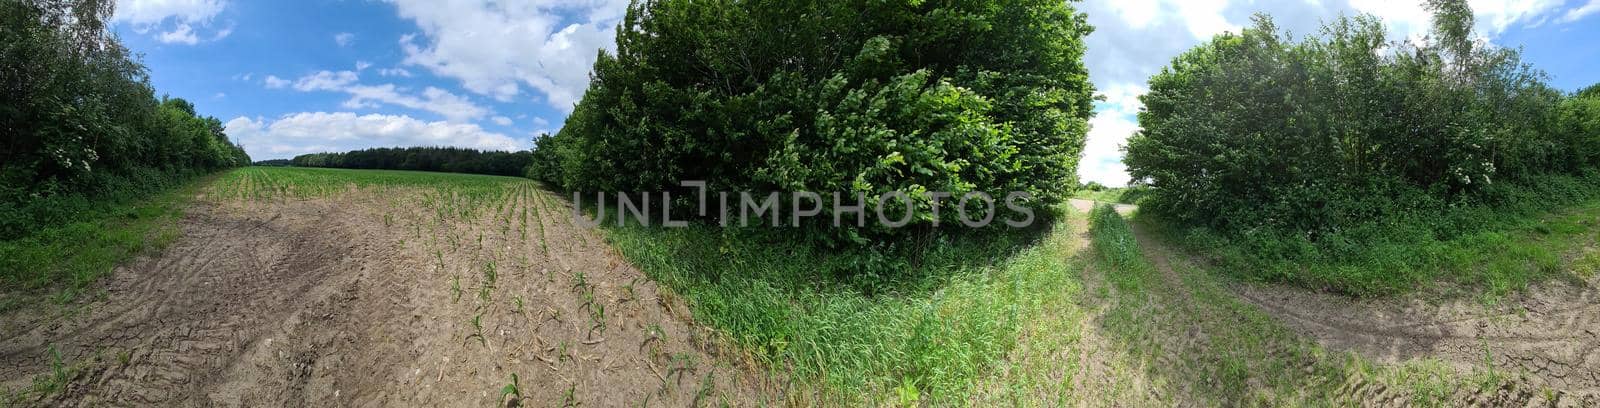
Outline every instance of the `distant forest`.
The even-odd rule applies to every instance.
[[[288,167],[293,165],[292,160],[288,159],[275,159],[271,160],[267,160],[257,161],[251,164],[254,166],[275,167]]]
[[[291,165],[301,167],[318,167],[333,168],[407,170],[513,176],[522,176],[526,167],[531,163],[532,156],[530,152],[481,151],[472,149],[445,147],[410,147],[406,148],[376,148],[340,153],[316,153],[297,156],[285,163],[277,161],[266,161],[257,164],[266,166],[279,165]]]

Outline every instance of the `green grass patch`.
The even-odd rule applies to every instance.
[[[101,200],[91,200],[77,196],[52,199],[72,210],[53,222],[34,226],[30,233],[0,242],[0,289],[30,295],[52,293],[57,301],[66,302],[76,298],[91,284],[109,272],[118,264],[139,254],[164,247],[177,237],[176,221],[182,216],[182,208],[208,178],[191,178],[187,181],[150,189],[149,195],[136,197],[131,193],[118,193]],[[12,296],[2,308],[19,306],[27,296]]]
[[[1135,356],[1134,367],[1142,367],[1150,382],[1176,388],[1158,393],[1163,395],[1184,394],[1200,405],[1289,406],[1319,406],[1359,404],[1345,387],[1353,382],[1374,383],[1402,392],[1412,406],[1438,406],[1449,402],[1453,390],[1472,387],[1483,390],[1496,390],[1507,377],[1490,369],[1461,373],[1436,360],[1420,360],[1390,365],[1377,364],[1354,354],[1329,351],[1291,331],[1252,305],[1241,302],[1226,288],[1218,274],[1157,244],[1137,242],[1131,224],[1105,205],[1091,213],[1091,249],[1095,268],[1105,275],[1109,288],[1097,295],[1108,305],[1102,326],[1104,334]],[[1149,256],[1166,256],[1171,271],[1158,270]]]
[[[1243,280],[1283,282],[1355,296],[1383,296],[1410,292],[1445,282],[1449,291],[1493,300],[1526,288],[1531,283],[1562,276],[1582,278],[1593,274],[1595,260],[1585,260],[1581,254],[1573,263],[1573,254],[1595,244],[1600,208],[1600,177],[1545,176],[1532,183],[1498,186],[1476,201],[1437,206],[1435,210],[1405,213],[1380,221],[1367,222],[1315,237],[1265,229],[1228,233],[1202,228],[1184,228],[1165,224],[1157,228],[1168,241],[1183,243],[1186,248],[1217,263],[1216,270]]]
[[[987,371],[1013,349],[1026,322],[1049,316],[1040,305],[1058,301],[1076,292],[1069,242],[1075,238],[1064,223],[1050,230],[926,238],[922,244],[884,256],[845,253],[782,241],[782,233],[760,233],[695,225],[685,228],[607,227],[607,239],[648,275],[688,301],[697,321],[713,326],[803,392],[797,398],[836,403],[911,404],[921,402],[959,402],[972,394]],[[872,269],[904,273],[862,274],[862,263],[880,263]]]
[[[1080,189],[1074,192],[1073,198],[1109,203],[1126,204],[1136,204],[1146,194],[1148,190],[1142,187],[1130,187],[1116,188],[1098,187],[1096,188],[1086,188]]]

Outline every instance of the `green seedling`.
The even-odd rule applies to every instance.
[[[495,287],[498,275],[495,264],[491,261],[484,266],[483,277],[484,280],[480,290],[479,296],[482,301],[487,302],[491,300],[491,294]]]
[[[452,283],[451,287],[453,295],[453,302],[458,302],[460,298],[462,293],[462,289],[459,280],[459,275],[452,277]]]
[[[581,271],[573,272],[572,279],[573,283],[572,288],[576,289],[580,289],[586,287],[587,285],[586,275]]]
[[[482,315],[481,313],[474,316],[470,323],[474,330],[473,334],[468,336],[468,338],[476,337],[480,344],[486,346],[486,339],[483,334],[481,321]]]
[[[569,388],[565,391],[563,399],[562,407],[576,407],[578,403],[575,396],[575,384],[573,385],[569,385]]]
[[[594,324],[590,330],[591,334],[597,330],[604,334],[605,328],[605,308],[603,304],[595,304],[590,306],[591,314],[591,320]]]
[[[519,376],[515,373],[510,373],[510,383],[501,389],[501,400],[505,400],[507,396],[511,396],[519,400],[523,397],[520,391]]]

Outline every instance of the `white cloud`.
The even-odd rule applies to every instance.
[[[512,119],[504,116],[496,116],[492,118],[493,122],[501,126],[509,126],[513,124]]]
[[[293,86],[296,90],[304,92],[315,91],[330,91],[341,90],[357,82],[359,78],[355,72],[349,71],[340,71],[336,72],[324,71],[305,76],[295,81]]]
[[[466,90],[507,102],[523,94],[524,87],[537,91],[546,103],[568,112],[587,86],[589,72],[599,49],[613,47],[614,28],[628,5],[626,0],[591,0],[561,4],[547,4],[465,0],[448,7],[441,7],[433,0],[389,0],[397,5],[401,17],[413,20],[422,31],[421,35],[408,35],[401,38],[406,64],[423,67],[437,75],[458,80]]]
[[[1469,5],[1474,12],[1476,19],[1476,28],[1480,33],[1493,37],[1520,23],[1539,24],[1541,17],[1561,7],[1565,0],[1469,0]],[[1415,38],[1428,34],[1431,29],[1431,13],[1424,8],[1422,1],[1398,0],[1349,0],[1350,7],[1356,11],[1372,14],[1381,18],[1390,26],[1391,32],[1396,35]]]
[[[158,24],[170,18],[182,23],[197,23],[209,21],[223,10],[226,4],[221,0],[117,0],[115,7],[115,14],[112,18],[116,21],[144,25]]]
[[[227,134],[244,146],[252,157],[258,159],[288,158],[299,154],[334,151],[344,151],[376,147],[450,146],[489,150],[517,150],[525,148],[517,140],[502,134],[487,131],[476,125],[441,121],[428,122],[402,115],[358,114],[347,112],[306,112],[287,115],[271,120],[237,117],[224,124]]]
[[[405,69],[401,68],[385,68],[378,71],[381,76],[390,77],[406,77],[408,78],[413,76],[411,72]]]
[[[489,109],[479,106],[465,98],[436,87],[428,87],[424,89],[421,97],[400,93],[404,90],[392,84],[374,86],[351,86],[341,90],[352,95],[352,98],[344,102],[343,106],[354,109],[375,107],[380,104],[386,104],[433,112],[452,120],[468,120],[481,118],[490,113]]]
[[[426,87],[420,95],[409,94],[406,89],[393,84],[367,85],[359,84],[359,74],[353,71],[328,71],[324,70],[304,76],[294,81],[284,80],[270,75],[265,79],[267,88],[277,89],[291,86],[295,90],[303,92],[326,91],[347,93],[352,97],[341,104],[348,109],[368,109],[391,105],[436,113],[452,121],[462,121],[478,119],[488,115],[492,112],[466,98],[435,87]]]
[[[364,61],[360,61],[358,60],[355,65],[356,71],[363,71],[368,68],[372,66],[372,64],[368,62]]]
[[[350,45],[355,40],[355,35],[351,33],[346,32],[342,32],[335,35],[334,38],[335,43],[341,47],[345,47]]]
[[[1099,91],[1108,99],[1100,104],[1101,108],[1090,122],[1091,129],[1088,135],[1084,151],[1084,156],[1079,165],[1079,174],[1082,181],[1096,181],[1105,185],[1117,187],[1125,186],[1129,180],[1125,166],[1121,163],[1122,154],[1121,149],[1128,137],[1139,129],[1135,117],[1141,106],[1138,97],[1148,91],[1143,86],[1124,84]]]
[[[154,38],[163,43],[193,45],[201,42],[200,28],[209,28],[213,19],[224,10],[226,4],[221,0],[117,0],[112,21],[119,23],[131,24],[135,32],[143,34],[155,30]],[[226,37],[232,33],[233,27],[229,25],[206,36],[212,42]]]
[[[230,24],[230,25],[216,32],[210,39],[210,41],[217,41],[227,37],[233,33],[234,25]]]
[[[1587,16],[1600,11],[1600,0],[1591,0],[1586,4],[1569,10],[1558,20],[1562,23],[1570,23],[1575,22]]]
[[[185,23],[177,25],[174,30],[160,34],[157,38],[163,43],[176,44],[182,44],[193,45],[199,42],[198,38],[192,30],[190,24]]]
[[[269,75],[264,78],[264,86],[269,89],[280,89],[288,86],[293,82],[288,80],[277,77],[274,75]]]

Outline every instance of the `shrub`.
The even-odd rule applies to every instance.
[[[962,193],[981,190],[999,198],[1012,191],[1028,192],[1037,198],[1028,204],[1042,210],[1063,199],[1076,183],[1075,171],[1092,111],[1092,89],[1082,62],[1083,38],[1090,30],[1083,15],[1061,1],[1001,0],[886,2],[870,1],[731,1],[646,0],[632,5],[618,31],[616,53],[600,53],[589,88],[559,134],[539,140],[533,176],[572,191],[674,191],[682,180],[706,180],[712,191],[806,191],[874,196],[895,190],[909,194],[919,210],[913,227],[933,223],[927,191]],[[904,230],[840,229],[840,236],[861,244],[871,237],[892,237]],[[946,207],[939,216],[952,225],[956,215]],[[832,219],[827,212],[814,220]]]
[[[1471,12],[1462,1],[1434,0],[1428,5],[1435,13],[1434,36],[1419,42],[1386,41],[1384,24],[1372,17],[1343,18],[1325,26],[1321,33],[1293,43],[1265,16],[1257,16],[1255,26],[1237,34],[1224,34],[1175,58],[1171,65],[1152,78],[1139,120],[1143,129],[1128,141],[1126,162],[1133,177],[1150,185],[1148,208],[1186,223],[1235,232],[1264,228],[1304,235],[1311,240],[1353,225],[1471,198],[1491,186],[1547,173],[1571,174],[1589,166],[1585,158],[1596,144],[1556,130],[1553,113],[1563,97],[1545,84],[1543,74],[1520,62],[1517,52],[1473,40]]]

